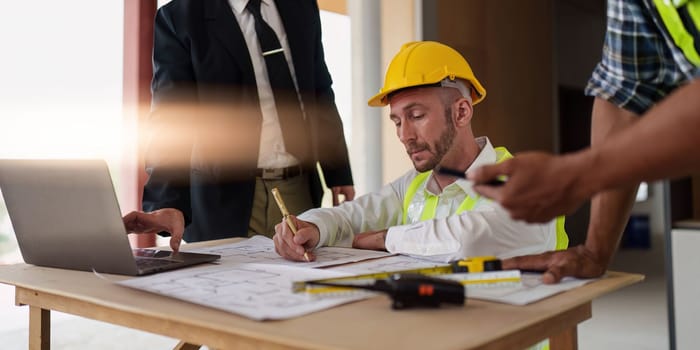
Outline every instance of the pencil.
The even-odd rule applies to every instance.
[[[274,187],[271,191],[274,198],[282,214],[284,219],[294,235],[297,233],[297,229],[289,213],[278,189]],[[310,262],[307,252],[304,252],[304,257],[307,262]]]
[[[440,166],[436,168],[436,171],[442,174],[448,175],[460,178],[466,179],[466,175],[465,172],[450,168]],[[505,181],[499,178],[495,178],[484,183],[481,183],[477,185],[500,186],[505,185]]]

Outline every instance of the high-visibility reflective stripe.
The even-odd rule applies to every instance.
[[[569,239],[567,234],[565,230],[565,216],[560,216],[556,218],[556,250],[564,250],[568,248]]]
[[[689,24],[687,29],[694,38],[695,42],[695,52],[700,54],[700,1],[695,0],[688,3],[685,8],[687,10],[687,14],[693,25]]]
[[[550,350],[550,346],[549,339],[546,339],[526,349],[527,350]]]
[[[426,183],[433,171],[428,171],[419,174],[413,179],[407,188],[403,203],[403,207],[402,224],[406,225],[409,221],[409,208],[418,190],[424,190]],[[420,216],[420,221],[432,220],[436,217],[437,208],[439,200],[439,196],[424,191],[425,197]],[[569,240],[565,230],[565,217],[561,216],[556,218],[556,250],[562,250],[567,248]],[[454,214],[460,214],[473,209],[480,197],[475,197],[467,196],[456,210]],[[497,163],[513,157],[505,147],[494,147],[497,155]]]
[[[428,172],[419,173],[412,181],[407,189],[406,194],[404,198],[403,209],[403,215],[402,224],[408,224],[408,209],[411,202],[417,191],[421,186],[428,178],[433,171],[426,171]]]
[[[422,221],[429,220],[435,217],[438,203],[438,196],[432,195],[433,194],[428,194],[424,202],[424,205],[420,220]]]
[[[476,199],[472,198],[471,196],[467,196],[465,199],[457,209],[455,214],[460,214],[466,211],[472,210],[476,203]]]
[[[700,56],[695,47],[695,38],[684,25],[679,14],[679,9],[674,4],[667,0],[653,0],[659,15],[673,41],[683,53],[688,60],[696,66],[700,66]],[[695,26],[694,31],[697,32],[697,29],[700,25],[700,6],[697,1],[687,1],[684,5]]]
[[[437,209],[438,201],[439,197],[435,195],[428,194],[428,198],[426,198],[422,214],[421,215],[421,221],[429,220],[435,218]],[[455,213],[458,214],[471,210],[476,204],[476,200],[470,196],[467,196],[457,209]]]

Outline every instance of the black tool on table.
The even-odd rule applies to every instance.
[[[465,301],[465,287],[459,282],[416,274],[396,274],[387,279],[376,280],[373,284],[365,285],[350,284],[323,282],[308,282],[310,284],[335,287],[352,288],[382,292],[386,293],[392,298],[392,309],[401,309],[415,307],[438,307],[443,303],[448,304],[463,305]]]
[[[448,175],[460,178],[466,179],[466,175],[464,172],[450,168],[448,168],[441,166],[436,167],[436,171],[442,174]],[[498,178],[496,178],[483,183],[479,183],[479,185],[497,186],[501,186],[505,184],[505,181]]]

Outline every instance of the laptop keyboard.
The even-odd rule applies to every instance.
[[[137,258],[136,257],[136,262],[139,269],[150,269],[164,266],[171,265],[175,263],[177,263],[177,261],[162,259]]]

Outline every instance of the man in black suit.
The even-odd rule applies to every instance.
[[[146,153],[146,168],[150,176],[144,190],[143,208],[148,213],[134,212],[124,218],[127,229],[138,233],[159,232],[172,235],[171,245],[176,249],[183,234],[187,242],[257,234],[274,235],[274,225],[281,221],[281,216],[272,199],[270,189],[278,186],[292,214],[320,205],[323,192],[316,165],[320,164],[326,184],[332,189],[334,205],[342,194],[349,201],[355,196],[342,124],[335,105],[331,78],[325,63],[321,39],[321,26],[318,6],[315,0],[174,0],[159,9],[155,20],[152,116],[149,127],[149,142]],[[287,87],[279,88],[280,74],[287,76]],[[277,41],[276,48],[269,48],[270,35]],[[281,60],[275,65],[270,57]]]

